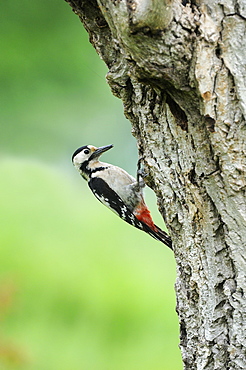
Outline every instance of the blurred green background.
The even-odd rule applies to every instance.
[[[71,164],[71,155],[77,147],[87,144],[99,146],[114,143],[114,149],[104,155],[104,160],[121,166],[134,175],[136,170],[137,154],[135,141],[131,136],[131,125],[124,117],[121,102],[113,97],[105,80],[106,68],[89,43],[87,34],[67,3],[61,0],[24,0],[12,2],[0,2],[1,49],[0,68],[1,81],[0,88],[1,115],[0,160],[1,179],[0,184],[1,231],[0,236],[0,369],[55,370],[178,370],[182,368],[178,346],[179,334],[174,295],[175,265],[172,253],[160,243],[123,222],[96,200]],[[154,194],[147,189],[147,200],[157,224],[163,227],[163,222],[156,208]]]

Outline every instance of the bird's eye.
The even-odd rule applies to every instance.
[[[84,154],[89,154],[90,151],[87,149],[85,149],[84,152]]]

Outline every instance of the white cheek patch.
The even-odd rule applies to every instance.
[[[87,156],[82,152],[79,153],[75,156],[73,161],[75,166],[78,168],[80,167],[81,163],[83,163],[87,158]]]

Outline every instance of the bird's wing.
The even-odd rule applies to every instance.
[[[163,231],[155,225],[156,231],[152,230],[147,224],[138,219],[124,203],[117,193],[112,189],[110,187],[103,179],[98,177],[93,177],[95,178],[91,178],[88,184],[93,193],[99,201],[113,211],[125,221],[131,225],[150,234],[152,237],[162,242],[172,249],[172,245],[171,238]]]
[[[135,216],[124,203],[123,201],[114,190],[110,188],[108,184],[101,178],[95,177],[96,178],[91,178],[88,184],[93,193],[99,201],[113,211],[125,221],[134,226],[142,230],[144,229],[142,222],[138,220]]]

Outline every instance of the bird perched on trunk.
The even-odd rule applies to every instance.
[[[98,200],[119,216],[125,221],[139,229],[146,232],[154,238],[162,242],[172,249],[172,244],[171,239],[166,232],[162,231],[159,227],[154,224],[149,211],[144,201],[142,189],[144,186],[144,181],[138,181],[121,168],[110,164],[99,161],[100,155],[113,147],[113,145],[109,145],[97,148],[97,147],[90,145],[79,147],[72,156],[72,162],[83,178],[87,181],[90,188]]]

